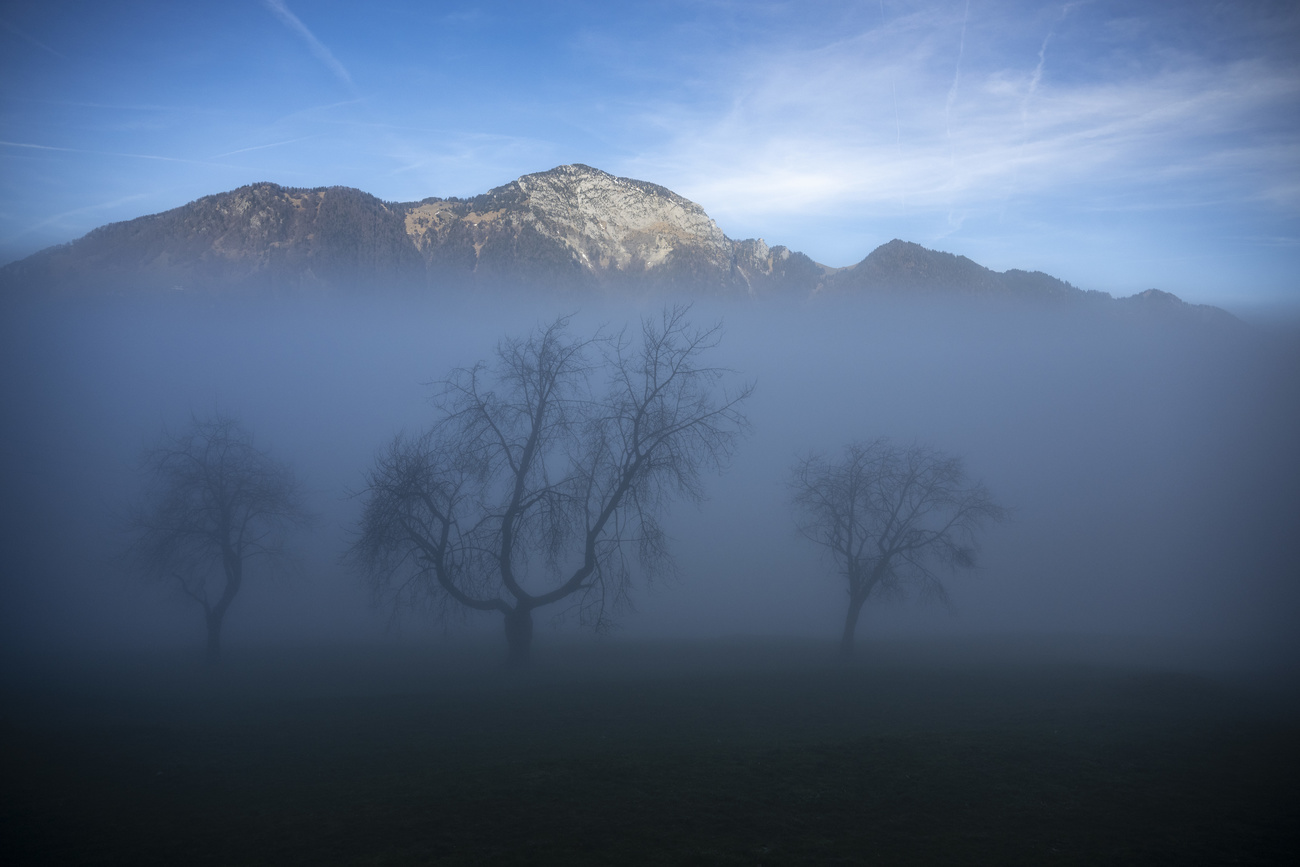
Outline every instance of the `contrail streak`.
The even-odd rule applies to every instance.
[[[71,216],[112,208],[138,199],[147,198],[147,194],[137,193],[104,203],[82,207],[51,216],[28,226],[18,233],[0,239],[0,243],[9,243],[32,232]]]
[[[960,37],[958,55],[955,67],[954,78],[948,93],[945,108],[945,130],[950,152],[950,169],[955,171],[955,152],[953,147],[950,121],[951,113],[957,95],[960,79],[960,71],[961,63],[964,53],[964,40],[969,14],[969,0],[966,1]]]
[[[1056,24],[1061,23],[1072,10],[1081,4],[1077,2],[1068,2],[1062,6],[1057,19],[1049,29],[1038,52],[1038,61],[1031,77],[1027,91],[1021,105],[1022,129],[1026,128],[1029,103],[1036,91],[1041,80],[1045,66],[1046,51],[1053,36]]]
[[[213,156],[208,159],[219,159],[241,153],[264,149],[272,148],[294,143],[316,137],[314,136],[305,136],[289,140],[242,148]]]
[[[40,150],[137,159],[142,159],[227,168],[230,167],[205,161],[155,155],[119,152],[106,152],[94,150],[50,146],[32,143],[28,143],[0,140],[0,146]]]
[[[3,19],[0,19],[0,26],[26,41],[47,52],[63,60],[68,60],[69,58],[63,54],[46,45]]]
[[[264,0],[265,5],[288,27],[306,41],[312,53],[343,82],[351,88],[355,87],[349,72],[303,23],[300,19],[289,10],[282,0]]]
[[[896,130],[896,153],[901,159],[901,126],[899,118],[896,84],[896,75],[891,71],[891,89],[893,101],[893,108]],[[885,15],[883,0],[880,0],[880,7],[882,26],[884,25]],[[900,204],[905,210],[906,206],[906,200],[905,193],[900,191]]]
[[[1028,112],[1030,102],[1036,91],[1041,80],[1045,66],[1046,51],[1054,33],[1055,25],[1061,22],[1078,3],[1066,3],[1054,23],[1049,29],[1040,47],[1037,62],[1024,97],[1021,102],[1021,140],[1016,150],[1010,187],[1013,194],[1018,186],[1018,177],[1021,160],[1028,137]],[[1005,212],[1005,200],[1002,211]]]
[[[1040,48],[1037,64],[1032,74],[1027,91],[1021,105],[1022,129],[1027,125],[1028,106],[1041,80],[1045,64],[1045,58],[1046,50],[1054,33],[1054,28],[1049,30]]]
[[[0,140],[0,146],[45,150],[82,153],[83,151],[76,149],[42,145],[30,143],[15,142]]]

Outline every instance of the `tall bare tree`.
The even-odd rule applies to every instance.
[[[234,419],[220,413],[204,418],[195,417],[181,434],[165,435],[142,455],[142,469],[146,479],[145,494],[128,519],[132,540],[128,558],[147,578],[172,584],[202,607],[207,633],[206,655],[209,663],[216,663],[220,655],[221,630],[229,608],[242,586],[247,562],[256,558],[279,559],[286,531],[309,522],[298,484],[290,468],[255,446],[251,434]]]
[[[498,345],[494,362],[457,369],[437,385],[434,402],[439,418],[429,431],[417,437],[398,436],[377,459],[367,478],[359,537],[351,552],[377,594],[398,603],[431,600],[462,608],[502,614],[511,663],[526,664],[531,651],[533,610],[568,599],[576,603],[582,620],[602,628],[627,599],[634,559],[650,571],[667,563],[666,539],[658,521],[672,498],[701,499],[703,471],[723,468],[748,424],[741,408],[752,386],[727,387],[728,370],[703,364],[704,356],[718,344],[720,327],[697,329],[687,321],[688,308],[676,307],[642,321],[638,335],[570,337],[567,317]]]
[[[840,647],[842,657],[852,656],[856,628],[862,606],[871,598],[917,585],[922,593],[946,599],[946,592],[936,567],[970,568],[975,565],[979,533],[987,523],[1003,520],[1007,511],[995,503],[982,483],[969,480],[960,458],[949,456],[925,445],[899,446],[885,438],[849,444],[837,460],[815,454],[799,460],[793,469],[791,484],[800,533],[827,550],[847,583],[848,606]]]

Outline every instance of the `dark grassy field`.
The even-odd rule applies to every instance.
[[[4,693],[2,826],[6,864],[682,864],[1289,864],[1300,851],[1300,720],[1286,681],[1199,674],[1158,665],[1104,664],[1033,651],[1027,657],[959,645],[867,644],[862,663],[846,669],[830,664],[830,646],[736,641],[689,645],[585,645],[543,652],[530,673],[507,673],[475,652],[402,648],[231,653],[221,671],[206,677],[189,659],[139,658],[9,677]]]

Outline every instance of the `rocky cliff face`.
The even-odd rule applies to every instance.
[[[813,289],[825,269],[803,256],[778,247],[775,258],[761,240],[732,241],[698,205],[656,184],[615,176],[580,164],[529,175],[469,200],[428,199],[405,207],[405,230],[425,258],[436,281],[456,281],[471,276],[477,283],[528,283],[552,287],[618,290],[653,287],[752,293],[784,288]]]
[[[406,232],[429,263],[432,271],[447,278],[472,274],[481,282],[528,281],[565,289],[573,285],[589,288],[648,283],[731,289],[737,285],[732,273],[733,244],[698,205],[654,184],[614,176],[586,166],[570,165],[524,177],[469,200],[431,199],[404,207]]]

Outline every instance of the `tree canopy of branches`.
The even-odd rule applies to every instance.
[[[210,664],[219,660],[221,631],[226,613],[242,586],[247,562],[254,558],[279,558],[287,530],[307,524],[309,517],[303,505],[299,485],[291,469],[254,445],[252,436],[237,420],[219,413],[206,418],[196,418],[178,435],[167,434],[144,452],[141,463],[145,479],[145,493],[128,520],[132,539],[128,559],[149,579],[172,584],[202,607],[207,631],[206,657]]]
[[[433,600],[454,608],[499,612],[504,618],[510,663],[526,664],[531,650],[533,610],[567,599],[575,604],[583,621],[602,628],[627,599],[634,560],[650,571],[669,563],[660,519],[671,499],[701,500],[703,471],[724,468],[749,423],[741,410],[753,387],[728,385],[730,371],[702,363],[720,339],[720,326],[698,330],[687,321],[688,308],[677,307],[642,321],[638,332],[575,338],[565,317],[522,337],[502,340],[492,362],[454,370],[435,387],[436,424],[420,436],[398,436],[378,457],[367,478],[359,535],[351,554],[378,595],[399,604]]]
[[[846,581],[849,601],[840,648],[842,656],[851,657],[860,609],[870,597],[904,590],[907,584],[917,585],[922,593],[946,599],[946,592],[935,567],[973,568],[980,533],[987,523],[1003,520],[1007,511],[993,501],[983,484],[968,479],[960,458],[949,456],[925,445],[898,446],[886,438],[849,444],[837,460],[816,453],[798,461],[792,471],[792,498],[798,514],[798,530],[806,537],[826,549]]]

